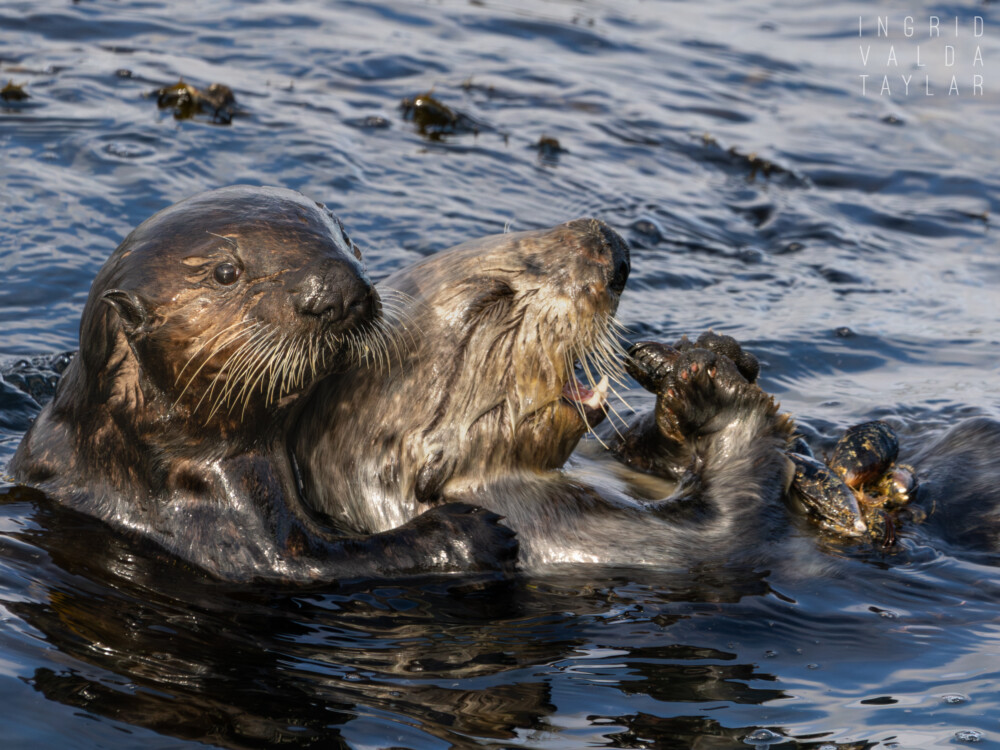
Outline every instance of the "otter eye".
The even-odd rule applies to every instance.
[[[501,314],[513,300],[516,295],[514,289],[507,283],[499,279],[474,279],[473,283],[478,287],[476,295],[469,304],[466,315],[471,318],[491,314]]]
[[[219,283],[227,286],[232,284],[239,278],[241,271],[237,266],[231,263],[225,262],[217,266],[214,270],[214,278]]]

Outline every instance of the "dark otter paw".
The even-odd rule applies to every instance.
[[[656,405],[656,420],[661,433],[672,440],[680,441],[717,431],[733,420],[741,416],[741,412],[768,398],[757,387],[747,382],[734,363],[726,357],[706,349],[693,348],[679,353],[661,382]]]
[[[685,336],[675,343],[674,348],[680,351],[685,351],[696,348],[708,350],[726,357],[734,363],[742,376],[750,383],[754,383],[759,375],[760,367],[759,362],[754,355],[744,350],[734,337],[709,330],[698,337],[697,341],[693,343]]]
[[[708,332],[693,343],[684,337],[673,347],[656,342],[639,342],[628,351],[627,370],[643,387],[657,395],[655,410],[639,417],[611,448],[619,460],[643,471],[675,479],[682,477],[694,457],[711,453],[715,437],[726,434],[725,451],[743,450],[763,437],[775,437],[783,444],[794,429],[789,419],[779,414],[776,403],[753,382],[759,371],[757,359],[742,350],[733,338]],[[741,364],[734,362],[729,355],[737,358]]]
[[[645,389],[654,393],[659,393],[662,386],[670,375],[675,361],[680,354],[678,350],[668,345],[657,342],[646,341],[634,344],[629,350],[625,365],[627,373],[633,378]]]
[[[500,523],[504,517],[477,506],[460,502],[451,502],[425,512],[412,522],[419,532],[418,544],[428,560],[428,567],[462,571],[512,571],[516,563],[519,547],[515,532]]]

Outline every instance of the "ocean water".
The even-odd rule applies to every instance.
[[[91,278],[125,233],[153,212],[198,191],[240,182],[294,187],[333,208],[362,248],[374,278],[435,251],[483,234],[548,226],[582,215],[598,215],[630,241],[634,266],[619,314],[634,340],[719,329],[737,337],[763,360],[762,382],[821,450],[851,423],[888,418],[911,448],[970,415],[1000,417],[1000,259],[994,226],[1000,213],[1000,18],[993,3],[663,1],[137,2],[41,0],[0,4],[0,87],[11,80],[31,97],[0,104],[0,362],[72,350]],[[433,579],[310,592],[229,589],[146,559],[146,551],[88,521],[54,513],[30,490],[0,487],[0,735],[5,747],[332,747],[925,748],[1000,743],[1000,578],[994,565],[904,533],[902,556],[832,550],[837,571],[649,570],[580,566],[477,589],[475,582]],[[182,79],[196,86],[228,84],[238,103],[230,124],[176,117],[150,93]],[[0,393],[0,467],[6,464],[39,406],[6,383]],[[458,132],[437,136],[404,117],[401,100],[428,92],[464,117]],[[651,404],[637,388],[629,402]]]

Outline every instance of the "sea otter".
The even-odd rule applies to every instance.
[[[631,266],[626,243],[599,220],[581,219],[550,229],[492,236],[443,251],[393,274],[379,285],[407,302],[392,321],[402,345],[388,365],[376,371],[354,367],[326,378],[313,394],[298,426],[293,449],[301,465],[305,500],[338,524],[364,534],[393,528],[434,505],[459,499],[500,513],[519,534],[522,564],[529,567],[568,561],[679,564],[735,559],[737,546],[751,554],[766,554],[765,541],[786,538],[788,518],[780,499],[791,478],[792,466],[785,454],[795,426],[753,381],[746,356],[734,342],[716,337],[668,356],[659,344],[640,345],[631,357],[633,375],[657,394],[657,409],[619,430],[604,430],[605,457],[588,462],[576,458],[564,467],[583,434],[604,419],[605,396],[623,358],[617,347],[615,312]]]
[[[345,537],[318,524],[301,502],[288,446],[288,427],[318,379],[385,346],[379,333],[380,301],[361,263],[361,255],[337,219],[322,206],[291,190],[237,186],[202,193],[157,213],[129,234],[99,271],[82,314],[79,353],[69,365],[51,403],[43,409],[19,447],[8,469],[18,481],[36,485],[61,504],[158,543],[162,548],[220,578],[235,580],[268,579],[306,583],[369,575],[510,568],[516,554],[517,542],[494,514],[463,504],[449,504],[410,518],[396,530]]]

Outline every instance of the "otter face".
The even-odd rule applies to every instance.
[[[608,380],[622,371],[615,312],[630,269],[627,244],[605,224],[592,219],[580,219],[551,229],[489,237],[442,252],[385,280],[384,286],[412,299],[400,321],[415,339],[389,389],[407,408],[409,452],[420,465],[414,487],[417,498],[430,500],[448,480],[475,479],[515,468],[548,469],[562,465],[584,433],[604,418]]]
[[[238,420],[299,394],[321,377],[356,357],[368,329],[373,330],[380,312],[380,301],[360,261],[360,254],[336,219],[321,206],[290,190],[238,186],[204,193],[165,209],[136,228],[115,252],[95,279],[80,336],[123,333],[144,373],[176,408],[207,423],[218,413]],[[110,342],[103,355],[113,360],[114,344]]]

